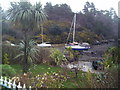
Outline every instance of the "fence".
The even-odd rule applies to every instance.
[[[17,88],[17,90],[20,89],[20,90],[23,89],[23,90],[28,90],[28,89],[26,89],[26,85],[25,84],[22,86],[20,85],[20,81],[18,85],[16,83],[14,79],[13,83],[11,79],[7,80],[7,78],[5,76],[4,79],[1,75],[0,82],[0,86],[6,87],[7,88],[16,90]],[[29,89],[30,90],[31,90],[31,86],[29,86]]]

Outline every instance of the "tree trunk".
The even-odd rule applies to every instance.
[[[24,54],[23,67],[23,73],[27,73],[28,69],[28,61],[27,48],[27,44],[28,44],[27,40],[28,42],[27,37],[27,32],[25,30],[25,34],[24,43],[25,43],[24,50]]]

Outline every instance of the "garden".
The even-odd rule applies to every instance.
[[[110,47],[104,53],[102,57],[103,61],[101,64],[104,66],[104,70],[102,72],[96,73],[92,73],[89,69],[87,73],[81,70],[82,69],[74,68],[70,69],[62,66],[72,62],[77,62],[80,57],[81,59],[82,51],[74,51],[70,48],[64,49],[57,48],[55,47],[45,48],[37,46],[37,45],[40,40],[36,40],[36,36],[38,37],[42,37],[47,40],[49,40],[46,35],[41,35],[41,34],[38,36],[33,34],[34,31],[34,34],[38,31],[40,32],[42,27],[48,28],[47,24],[51,24],[47,21],[47,15],[45,11],[43,9],[41,3],[37,3],[33,5],[29,2],[13,2],[11,3],[11,7],[7,12],[7,19],[9,22],[12,28],[22,33],[21,38],[19,39],[14,40],[13,38],[9,37],[9,41],[3,40],[2,47],[2,64],[0,64],[0,68],[3,70],[0,73],[4,79],[9,80],[10,78],[11,82],[15,82],[18,86],[19,84],[22,86],[26,85],[26,88],[50,88],[118,88],[118,71],[120,67],[118,64],[119,54],[120,48],[116,46]],[[55,37],[51,35],[52,39],[50,41],[61,43],[62,42],[60,38],[60,37],[65,38],[65,37],[61,35],[66,35],[66,33],[62,34],[59,27],[55,26],[48,31],[55,34],[55,36]],[[81,30],[85,30],[82,34],[79,32],[81,35],[83,40],[93,42],[93,38],[101,39],[100,37],[93,32],[91,33],[88,32],[86,28],[85,28]],[[57,33],[54,33],[54,30],[59,30],[55,32]],[[16,44],[11,44],[11,42],[13,42]],[[63,24],[57,22],[57,24]],[[66,23],[64,23],[63,28],[65,24]],[[89,38],[87,35],[89,34]],[[96,35],[91,36],[94,34]],[[61,36],[58,35],[60,34]]]
[[[81,70],[77,69],[69,69],[65,67],[61,67],[62,64],[66,64],[71,62],[69,61],[77,58],[78,59],[77,55],[70,49],[64,51],[65,54],[66,52],[69,56],[70,57],[65,57],[63,53],[59,49],[53,48],[39,48],[38,46],[36,50],[39,50],[39,52],[37,52],[36,57],[33,57],[35,53],[32,53],[32,56],[28,60],[27,72],[24,72],[24,64],[22,60],[24,60],[24,58],[21,54],[18,48],[13,47],[8,45],[4,45],[3,59],[3,63],[0,67],[2,67],[2,72],[1,72],[3,77],[7,77],[8,80],[9,78],[13,81],[12,82],[15,80],[17,85],[20,81],[21,85],[24,85],[25,83],[26,87],[32,86],[30,87],[35,88],[116,88],[118,85],[118,73],[119,65],[116,63],[118,62],[117,59],[118,59],[116,50],[118,50],[118,48],[116,47],[112,47],[108,49],[103,57],[104,58],[104,62],[102,63],[104,66],[105,70],[99,73],[100,74],[90,72],[90,70],[87,71],[89,72],[85,72]]]

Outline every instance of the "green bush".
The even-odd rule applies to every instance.
[[[60,65],[62,62],[67,60],[64,56],[63,54],[60,50],[56,49],[52,49],[51,52],[50,56],[54,61],[57,65]]]
[[[106,68],[109,68],[117,64],[119,59],[118,56],[119,56],[120,48],[116,47],[110,47],[106,52],[104,56],[104,58],[105,62],[103,63]]]
[[[5,62],[7,61],[7,63],[4,63],[4,64],[21,64],[21,58],[17,58],[17,59],[15,59],[15,56],[17,56],[21,52],[18,50],[18,47],[13,47],[14,46],[6,45],[6,44],[4,44],[2,45],[2,55],[3,56],[2,59],[3,59],[3,63],[5,61]],[[6,55],[6,54],[8,54]],[[9,63],[8,63],[9,62]]]
[[[80,58],[80,51],[75,51],[71,49],[73,48],[70,47],[66,49],[65,49],[64,53],[66,54],[66,58],[68,61],[72,61],[70,60],[74,61],[73,60],[76,61]]]
[[[4,64],[5,65],[0,65],[0,67],[2,70],[1,72],[0,70],[0,74],[2,74],[4,76],[10,76],[8,77],[13,76],[17,73],[16,72],[10,65]]]
[[[113,66],[107,70],[98,74],[97,73],[95,77],[93,77],[94,79],[92,82],[94,86],[94,87],[99,88],[118,88],[118,69],[120,69],[120,66],[116,65],[117,66]]]
[[[6,52],[4,55],[4,64],[9,64],[9,56]]]

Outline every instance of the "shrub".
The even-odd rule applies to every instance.
[[[117,63],[119,59],[118,58],[118,54],[120,50],[120,48],[116,47],[110,47],[105,53],[104,57],[104,61],[103,64],[105,67],[106,68],[104,72],[98,74],[94,77],[92,78],[94,78],[93,83],[94,83],[94,87],[101,88],[118,88],[118,71],[120,68],[120,67]]]
[[[2,54],[3,58],[2,56],[4,62],[5,61],[7,60],[4,60],[8,58],[9,60],[9,64],[20,64],[21,60],[21,58],[19,58],[15,59],[15,56],[19,54],[19,51],[16,49],[19,47],[14,47],[9,45],[3,44],[2,47]],[[5,64],[7,64],[6,62]],[[8,55],[5,55],[6,54]]]
[[[48,48],[40,48],[37,56],[36,57],[35,64],[47,63],[48,64],[51,60],[50,56],[50,52]]]
[[[103,63],[106,68],[110,68],[111,67],[118,63],[119,57],[118,59],[119,54],[118,53],[120,52],[120,48],[116,47],[110,47],[106,52],[104,56],[104,58],[105,62]]]
[[[81,52],[79,51],[75,51],[71,49],[73,48],[70,47],[68,48],[63,52],[66,54],[66,57],[69,62],[76,61],[79,59],[80,55]]]
[[[64,61],[66,61],[66,59],[62,52],[60,50],[56,49],[52,49],[51,52],[50,56],[54,61],[57,65],[59,65]]]
[[[110,68],[104,72],[102,72],[98,74],[94,77],[93,76],[94,80],[92,82],[94,83],[94,87],[99,88],[118,88],[118,69],[120,69],[120,68],[117,64],[116,66]]]
[[[67,60],[72,60],[74,58],[73,51],[71,47],[70,47],[66,49],[65,49],[64,53],[65,53]]]
[[[9,64],[9,56],[6,52],[4,55],[4,64]]]
[[[0,68],[3,70],[1,71],[0,72],[3,76],[13,76],[17,73],[16,72],[10,65],[4,64],[5,65],[0,65]]]

